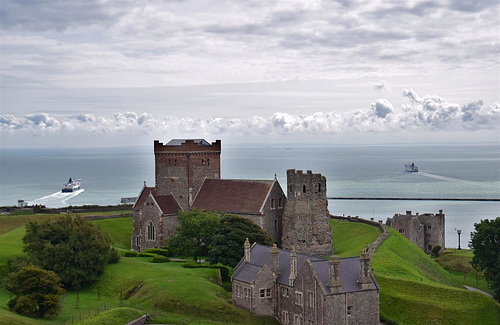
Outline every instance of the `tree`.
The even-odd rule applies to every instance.
[[[474,223],[475,231],[471,233],[471,240],[469,246],[474,250],[474,256],[471,263],[475,268],[481,271],[484,271],[487,281],[491,283],[491,287],[494,292],[494,298],[498,301],[500,301],[500,217],[498,217],[494,220],[483,220],[479,223]]]
[[[210,244],[211,248],[208,256],[210,263],[214,264],[219,263],[233,267],[235,267],[244,255],[243,245],[247,237],[251,243],[257,242],[266,245],[272,245],[273,239],[263,230],[249,219],[233,215],[224,215],[220,220],[218,230],[216,235]]]
[[[52,271],[48,271],[34,266],[26,266],[14,273],[10,273],[3,281],[4,286],[17,296],[10,300],[8,305],[12,311],[22,315],[41,318],[44,317],[54,317],[59,312],[61,305],[59,296],[64,293],[59,277]]]
[[[26,227],[26,233],[23,239],[24,245],[24,251],[28,253],[34,264],[44,269],[54,271],[59,277],[66,288],[80,289],[96,282],[99,276],[104,270],[112,253],[109,235],[105,233],[97,226],[79,217],[73,218],[66,216],[52,222],[48,221],[43,223],[33,222],[28,223]]]
[[[207,211],[194,209],[187,212],[179,212],[177,217],[179,224],[176,230],[176,234],[171,237],[168,243],[169,247],[175,249],[178,254],[187,256],[191,256],[196,260],[201,256],[207,256],[210,248],[210,244],[217,233],[220,218],[217,212]]]

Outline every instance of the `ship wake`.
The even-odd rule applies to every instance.
[[[28,204],[31,205],[39,204],[44,205],[48,207],[58,207],[65,206],[69,200],[79,195],[84,192],[84,189],[80,189],[80,190],[73,192],[64,193],[60,191],[54,193],[46,196],[29,201]]]
[[[437,179],[450,182],[466,182],[466,181],[461,179],[448,177],[434,174],[423,172],[418,172],[418,175],[428,177]]]

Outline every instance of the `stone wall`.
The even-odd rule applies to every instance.
[[[326,178],[320,174],[314,174],[310,171],[304,173],[300,170],[296,171],[292,169],[287,171],[288,199],[285,209],[283,219],[283,226],[282,245],[284,249],[291,250],[293,246],[297,252],[322,257],[328,256],[333,254],[332,240],[332,231],[329,222],[328,202],[326,196]]]
[[[275,276],[269,267],[265,266],[260,272],[251,286],[252,290],[252,299],[251,312],[258,315],[270,316],[274,316],[274,309],[275,281]],[[261,297],[261,290],[264,290],[264,297]],[[266,294],[268,289],[270,290],[270,295]]]
[[[131,239],[131,249],[137,251],[143,252],[146,248],[158,248],[162,247],[163,231],[163,226],[161,218],[162,212],[150,195],[145,201],[143,206],[140,211],[138,210],[134,211],[134,233]],[[154,226],[154,240],[148,239],[147,233],[148,229],[148,223],[151,221]],[[139,236],[140,245],[137,245],[137,237]]]
[[[259,218],[261,218],[257,224],[272,237],[275,243],[281,248],[282,236],[282,231],[283,215],[284,211],[287,201],[287,199],[280,186],[278,182],[274,182],[271,190],[263,208],[263,215]]]

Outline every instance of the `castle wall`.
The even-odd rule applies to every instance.
[[[288,195],[288,200],[284,210],[283,222],[282,245],[284,249],[291,250],[294,246],[297,252],[323,257],[333,254],[332,240],[332,231],[329,222],[328,202],[326,196],[326,178],[320,174],[314,174],[310,171],[304,173],[300,170],[296,171],[293,169],[287,171]]]

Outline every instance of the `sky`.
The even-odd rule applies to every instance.
[[[151,145],[154,138],[166,143],[172,138],[206,138],[209,142],[219,138],[225,143],[383,144],[392,143],[500,143],[500,8],[498,0],[382,1],[367,0],[297,1],[218,1],[38,0],[0,0],[0,148]]]

